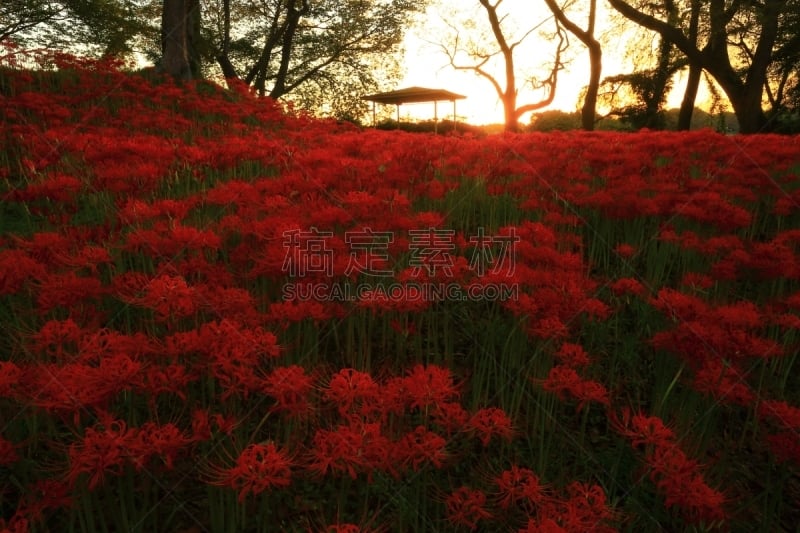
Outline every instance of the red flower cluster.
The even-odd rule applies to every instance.
[[[632,414],[627,410],[623,410],[621,416],[612,418],[613,425],[618,433],[629,440],[634,448],[644,447],[644,459],[650,469],[649,477],[664,496],[666,507],[678,507],[688,522],[695,523],[703,523],[710,524],[725,520],[727,513],[724,508],[727,499],[724,494],[708,486],[703,478],[700,467],[694,460],[689,459],[679,446],[673,431],[665,426],[660,418],[640,414]]]
[[[62,54],[30,58],[61,70],[26,72],[3,51],[0,153],[0,317],[8,330],[0,342],[0,461],[20,482],[3,494],[0,529],[25,532],[35,520],[54,524],[81,521],[87,488],[100,503],[116,501],[109,479],[126,473],[132,490],[148,489],[144,471],[153,469],[169,480],[170,496],[196,501],[209,470],[217,491],[229,493],[235,529],[253,529],[250,505],[278,492],[289,513],[329,507],[315,489],[370,484],[368,498],[396,501],[394,481],[448,495],[434,512],[454,525],[473,529],[520,528],[524,531],[608,531],[620,516],[608,504],[626,490],[617,479],[588,484],[560,476],[556,492],[550,472],[538,474],[519,465],[577,455],[574,443],[591,441],[605,461],[619,453],[606,434],[611,427],[641,453],[653,486],[674,513],[666,530],[729,519],[724,495],[708,485],[697,462],[677,438],[686,430],[641,413],[641,405],[680,410],[686,400],[715,406],[710,417],[750,421],[735,429],[711,422],[702,431],[710,449],[741,446],[714,459],[732,487],[748,487],[730,458],[760,446],[754,470],[774,459],[800,465],[800,440],[795,357],[800,315],[800,230],[800,190],[796,187],[800,137],[754,136],[745,141],[711,132],[569,133],[450,137],[361,130],[289,112],[269,99],[258,99],[235,82],[228,91],[205,82],[183,84],[120,71],[117,61],[81,62]],[[426,300],[422,288],[437,282],[470,293],[513,286],[513,297],[499,301]],[[580,423],[508,386],[537,368],[532,382],[583,412]],[[528,420],[551,420],[579,437],[543,434],[533,444]],[[353,530],[358,505],[318,519],[337,530]],[[779,479],[765,497],[786,504],[791,492]],[[351,300],[311,291],[348,289],[371,284]],[[99,505],[100,518],[122,529],[111,506]],[[166,524],[158,509],[138,526]],[[501,459],[516,465],[485,481]],[[639,404],[617,416],[623,397]],[[724,432],[745,430],[739,445]],[[497,406],[476,405],[483,398],[496,398]],[[627,511],[647,503],[620,501]]]

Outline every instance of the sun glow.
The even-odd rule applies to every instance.
[[[473,72],[453,69],[441,45],[455,32],[445,20],[451,20],[454,26],[460,22],[447,16],[459,16],[466,19],[468,26],[480,27],[486,25],[483,9],[467,10],[463,0],[438,0],[407,34],[404,42],[406,75],[397,87],[388,87],[384,90],[414,86],[443,89],[465,95],[466,99],[457,102],[457,119],[478,125],[502,123],[504,113],[500,99],[489,81]],[[514,57],[518,80],[518,105],[542,101],[547,95],[544,89],[533,90],[525,78],[547,76],[556,46],[534,30],[516,50]],[[552,103],[540,111],[553,110],[572,112],[580,109],[582,92],[588,82],[589,63],[587,51],[574,36],[569,35],[570,47],[567,51],[566,68],[559,73],[555,97]],[[508,36],[511,42],[533,26],[540,25],[543,31],[551,31],[554,24],[551,13],[542,2],[537,8],[519,0],[507,0],[502,5],[517,30]],[[603,43],[603,77],[632,71],[631,61],[626,56],[626,45],[610,46],[605,35],[611,27],[609,12],[601,1],[598,5],[598,29],[596,33]],[[434,118],[434,103],[404,105],[400,106],[400,120],[426,120]],[[668,108],[679,107],[685,80],[679,75],[667,103]],[[441,101],[438,106],[438,119],[452,119],[452,106]],[[500,65],[497,61],[488,67],[502,87],[503,81]],[[702,85],[697,101],[702,107],[708,94]],[[521,118],[521,123],[527,123],[531,116],[529,112]],[[625,37],[617,35],[614,42],[624,43]],[[463,64],[472,64],[466,57],[462,57]],[[577,24],[586,23],[576,17]],[[512,18],[511,14],[523,14]]]

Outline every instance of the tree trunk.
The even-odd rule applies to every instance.
[[[677,128],[680,131],[687,131],[691,129],[691,123],[695,105],[698,90],[702,75],[702,68],[694,65],[690,65],[687,84],[681,104],[679,114]]]
[[[216,58],[226,80],[235,79],[239,78],[238,74],[229,57],[231,16],[230,9],[230,0],[223,0],[223,29],[222,44],[220,52]]]
[[[307,13],[308,9],[308,3],[302,0],[298,1],[294,0],[290,0],[287,9],[287,17],[283,37],[281,52],[281,59],[272,90],[270,92],[270,96],[275,99],[279,98],[287,93],[287,80],[295,35],[299,26],[299,22],[303,15]],[[299,2],[300,7],[296,7]]]
[[[596,117],[596,109],[602,66],[602,50],[600,44],[594,36],[597,12],[597,0],[590,0],[589,6],[587,30],[583,30],[566,16],[564,9],[559,6],[555,0],[544,0],[559,23],[578,38],[589,50],[590,60],[590,78],[581,113],[582,129],[589,131],[594,130]]]
[[[191,78],[201,78],[201,72],[202,63],[201,54],[201,25],[202,27],[200,0],[185,0],[186,17],[187,23],[186,29],[187,33],[186,39],[187,43],[187,51]]]
[[[235,68],[226,54],[220,54],[216,58],[226,80],[235,79],[239,78],[238,74]]]
[[[591,40],[587,45],[590,57],[590,78],[583,104],[581,114],[582,129],[589,131],[594,131],[596,120],[596,110],[602,67],[602,49],[597,41]]]
[[[504,123],[505,121],[504,129],[505,131],[514,133],[519,131],[519,116],[516,107],[516,93],[507,91],[503,96],[502,101],[504,109]]]
[[[161,70],[179,80],[189,80],[192,76],[189,47],[189,24],[187,8],[189,7],[189,0],[163,0],[162,23],[161,31],[162,43],[162,53]]]

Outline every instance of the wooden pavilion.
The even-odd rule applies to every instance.
[[[394,105],[397,107],[397,122],[400,123],[400,105],[408,103],[413,103],[434,102],[434,127],[436,132],[438,121],[438,102],[443,101],[453,101],[453,116],[454,128],[456,121],[456,100],[465,99],[466,96],[458,94],[442,89],[435,89],[419,87],[415,86],[366,96],[362,99],[373,102],[373,126],[376,122],[376,103]]]

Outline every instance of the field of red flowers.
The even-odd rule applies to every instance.
[[[6,56],[0,84],[0,531],[154,532],[331,531],[794,531],[800,517],[800,137],[726,136],[711,132],[561,133],[482,136],[442,136],[369,130],[312,118],[207,82],[179,87],[150,73],[122,73],[115,64],[49,56],[41,59],[60,71],[18,69]]]

